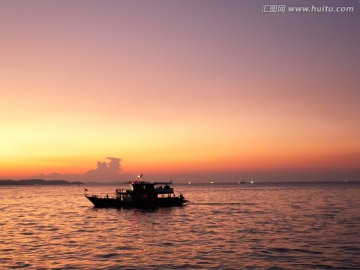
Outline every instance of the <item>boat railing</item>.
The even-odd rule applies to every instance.
[[[110,199],[115,197],[115,196],[108,193],[101,193],[99,194],[85,194],[86,197],[89,197],[103,199]]]
[[[116,189],[116,192],[114,193],[119,194],[128,194],[132,192],[132,190],[130,189]]]

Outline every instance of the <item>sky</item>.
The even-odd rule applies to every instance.
[[[149,180],[200,181],[328,181],[360,180],[360,52],[360,2],[351,0],[339,1],[288,1],[285,6],[336,6],[355,7],[353,12],[332,13],[320,12],[268,12],[271,5],[284,4],[277,1],[186,0],[178,1],[154,0],[102,0],[50,1],[0,0],[0,179],[20,179],[36,177],[92,181],[107,181],[125,179],[141,173]]]

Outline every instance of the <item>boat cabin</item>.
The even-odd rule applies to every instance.
[[[175,197],[174,189],[172,187],[172,182],[156,182],[152,183],[143,181],[135,181],[130,183],[131,189],[126,190],[124,189],[116,189],[116,198],[117,198],[123,201],[130,201],[134,199],[135,201],[140,200],[146,199],[153,200],[158,198],[169,197]]]

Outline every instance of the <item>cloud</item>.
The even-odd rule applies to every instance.
[[[105,162],[99,161],[97,163],[97,168],[89,170],[82,174],[68,174],[54,173],[46,175],[47,174],[41,174],[34,177],[49,180],[57,180],[80,181],[88,182],[90,181],[103,182],[124,181],[128,181],[132,179],[134,175],[130,174],[121,173],[122,169],[121,158],[111,157],[107,157]]]
[[[112,157],[108,157],[106,158],[110,161],[108,162],[102,162],[98,161],[97,164],[97,168],[94,170],[87,171],[85,174],[85,178],[92,181],[105,180],[107,181],[116,179],[118,177],[121,170],[121,159],[119,158]]]

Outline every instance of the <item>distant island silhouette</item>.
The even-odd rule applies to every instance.
[[[28,179],[24,180],[0,180],[0,185],[80,185],[85,184],[82,182],[71,182],[63,180],[52,180],[34,179]]]

